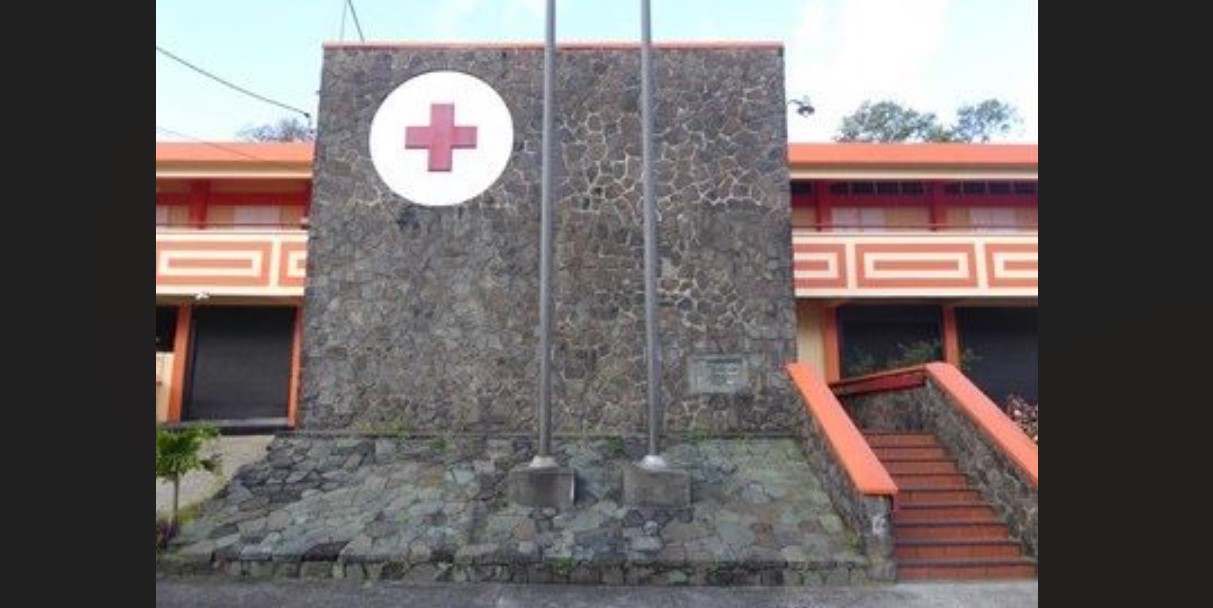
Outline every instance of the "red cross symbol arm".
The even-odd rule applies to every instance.
[[[448,172],[452,170],[453,149],[475,149],[477,144],[477,126],[455,126],[454,121],[454,104],[445,104],[433,103],[431,107],[429,126],[406,126],[405,149],[424,149],[428,151],[428,172]]]

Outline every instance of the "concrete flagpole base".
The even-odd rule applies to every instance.
[[[631,463],[624,468],[623,499],[625,505],[631,507],[670,508],[688,508],[691,503],[691,484],[690,475],[687,471],[670,467],[658,456],[647,456],[639,463]]]
[[[514,468],[508,475],[508,494],[510,502],[527,507],[551,507],[560,509],[572,507],[574,500],[574,469],[568,466],[557,466],[553,460],[539,464],[550,464],[550,466],[536,466],[534,462]]]

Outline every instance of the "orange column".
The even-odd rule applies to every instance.
[[[929,182],[927,185],[927,197],[929,206],[931,230],[934,231],[944,230],[947,221],[946,212],[942,199],[942,183],[938,182]]]
[[[945,361],[959,369],[961,366],[961,354],[954,306],[946,305],[943,308],[943,333],[944,355]]]
[[[302,324],[302,308],[296,308],[293,336],[288,401],[288,427],[295,428],[300,375]]]
[[[181,418],[187,357],[189,349],[192,306],[185,304],[178,307],[174,340],[173,355],[172,385],[170,391],[167,418],[167,422],[179,422]]]
[[[827,305],[822,308],[822,325],[824,340],[825,379],[827,383],[841,380],[840,369],[840,343],[837,322],[837,307]]]
[[[818,230],[823,232],[832,230],[831,202],[828,196],[828,192],[822,192],[828,189],[831,182],[827,180],[821,180],[814,184],[813,194],[817,215]]]
[[[205,227],[206,221],[207,207],[210,196],[210,182],[192,182],[188,199],[189,209],[189,218],[190,226],[194,228],[201,228]]]

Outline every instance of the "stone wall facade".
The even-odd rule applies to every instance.
[[[961,471],[970,478],[1007,524],[1011,535],[1023,543],[1026,554],[1038,560],[1038,489],[1015,463],[1008,458],[966,415],[948,402],[948,396],[929,382],[920,390],[930,396],[927,402],[933,405],[926,409],[927,422],[939,441],[957,460]]]
[[[920,389],[913,389],[863,393],[845,396],[839,399],[846,411],[859,429],[886,432],[922,432],[930,430],[925,412],[929,406],[925,401],[930,399],[930,395]]]
[[[832,504],[849,528],[857,532],[861,545],[861,549],[869,563],[869,575],[873,580],[890,581],[896,578],[896,568],[893,556],[892,521],[892,502],[888,497],[865,495],[856,488],[850,477],[843,468],[816,419],[806,411],[802,409],[799,431],[800,443],[808,459],[816,465],[819,479]]]
[[[304,313],[300,428],[366,430],[403,427],[413,431],[502,433],[534,431],[538,388],[538,290],[542,65],[542,48],[329,47],[324,56]],[[783,367],[796,353],[782,48],[775,46],[658,49],[654,51],[656,165],[660,269],[659,305],[663,398],[667,431],[724,432],[790,432],[795,425],[795,398]],[[555,176],[553,426],[557,433],[629,433],[645,429],[645,373],[638,49],[573,48],[558,54]],[[380,101],[403,81],[433,70],[458,70],[482,79],[498,91],[513,115],[514,153],[500,179],[481,195],[453,207],[420,207],[394,194],[377,176],[368,152],[368,129]],[[748,371],[748,389],[732,394],[691,394],[686,370],[692,356],[740,354]]]
[[[952,456],[956,458],[959,467],[1008,525],[1011,535],[1022,543],[1027,554],[1038,558],[1038,490],[1024,474],[967,416],[951,403],[946,394],[932,384],[928,376],[923,386],[908,389],[852,395],[841,399],[848,413],[861,429],[881,431],[931,432]]]

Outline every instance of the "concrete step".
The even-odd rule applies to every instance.
[[[1037,576],[1036,561],[1026,557],[1016,558],[965,559],[919,559],[901,560],[898,564],[898,580],[962,580],[985,579],[1011,579],[1032,578]]]
[[[894,557],[900,562],[905,559],[940,559],[1013,558],[1022,557],[1021,545],[1012,539],[993,537],[991,538],[959,539],[908,539],[895,541],[894,550]]]
[[[936,438],[931,433],[897,433],[863,432],[870,446],[874,447],[933,447],[938,445]]]
[[[987,503],[980,501],[963,502],[916,503],[908,505],[903,504],[893,515],[893,522],[949,521],[959,519],[996,519],[996,514],[993,508]]]
[[[1008,529],[1005,524],[993,518],[980,517],[974,518],[955,519],[947,521],[921,521],[911,522],[893,521],[893,537],[895,543],[904,540],[978,539],[991,538],[1008,538]]]
[[[932,473],[904,473],[900,474],[892,474],[893,480],[900,489],[944,488],[953,489],[966,489],[971,487],[966,476],[959,473],[950,474]]]

